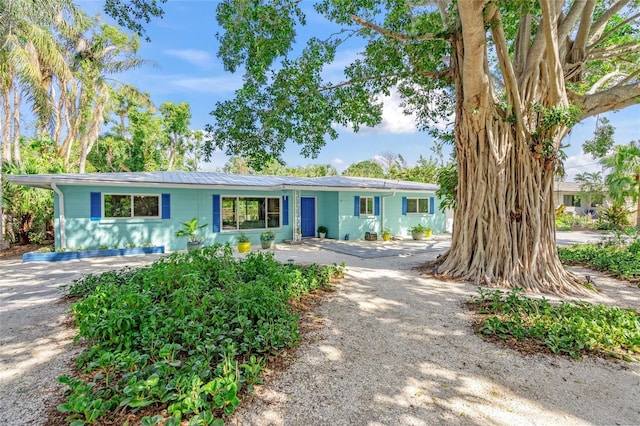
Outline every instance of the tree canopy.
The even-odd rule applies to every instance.
[[[602,163],[612,171],[607,175],[605,181],[609,190],[609,194],[617,204],[624,205],[628,197],[637,204],[636,215],[636,226],[640,226],[640,142],[632,141],[627,145],[621,145],[615,146],[612,153],[608,156],[602,159]]]
[[[544,115],[548,125],[561,122],[570,126],[581,119],[634,104],[640,91],[637,81],[638,47],[637,6],[632,1],[508,1],[422,2],[392,1],[384,3],[365,1],[340,2],[328,0],[316,2],[314,10],[329,21],[324,35],[317,26],[298,57],[293,54],[306,18],[301,2],[286,0],[263,2],[227,0],[218,5],[218,21],[223,30],[218,36],[221,45],[219,55],[228,71],[244,70],[245,83],[233,100],[219,102],[212,113],[216,120],[210,128],[216,135],[209,145],[225,149],[231,154],[260,159],[265,155],[279,157],[287,141],[299,143],[303,154],[313,156],[325,144],[325,137],[337,138],[336,124],[351,125],[355,131],[381,121],[381,95],[396,89],[404,99],[406,111],[416,114],[419,128],[426,128],[441,117],[455,112],[456,95],[463,95],[471,108],[479,107],[477,94],[487,87],[499,114],[527,133],[535,132],[529,123],[532,116]],[[361,39],[362,50],[345,69],[343,81],[326,81],[325,66],[336,60],[342,46],[353,46],[352,39]],[[464,91],[456,83],[452,74],[458,65],[472,65],[478,72]],[[523,99],[554,90],[554,101],[564,100],[550,109],[539,99]],[[544,78],[544,87],[518,87],[524,76],[533,82]],[[452,55],[455,42],[467,43],[458,59]],[[552,74],[542,76],[538,66],[546,63],[553,64]],[[549,21],[549,28],[539,24]],[[473,49],[474,55],[463,55]]]
[[[350,126],[354,131],[380,123],[383,96],[395,91],[402,97],[405,112],[414,114],[418,128],[427,129],[443,117],[455,115],[453,134],[458,171],[455,225],[451,248],[434,266],[438,274],[486,283],[559,293],[585,291],[579,279],[563,270],[555,248],[553,186],[554,172],[559,163],[561,141],[575,123],[582,119],[636,104],[640,95],[640,30],[638,24],[640,4],[631,0],[421,1],[318,0],[312,12],[304,9],[310,3],[293,0],[224,0],[217,7],[217,20],[221,27],[219,56],[228,72],[242,71],[245,82],[233,99],[219,102],[212,112],[214,121],[209,128],[212,138],[205,146],[207,154],[220,147],[230,154],[246,156],[259,165],[269,158],[279,158],[288,142],[299,144],[302,155],[315,156],[328,138],[338,137],[337,126]],[[326,65],[339,61],[348,63],[340,79],[328,78]],[[313,13],[313,35],[299,48],[308,14]],[[360,47],[358,54],[345,58],[345,50]],[[320,17],[328,21],[325,26],[316,23]]]

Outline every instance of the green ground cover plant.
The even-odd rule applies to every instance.
[[[183,421],[196,425],[223,424],[222,416],[231,414],[240,403],[239,393],[259,383],[265,357],[296,344],[299,338],[297,319],[288,302],[317,288],[329,286],[332,279],[343,274],[343,266],[298,266],[278,263],[270,252],[249,253],[245,259],[234,259],[231,247],[218,245],[186,253],[174,253],[142,269],[126,269],[88,276],[75,282],[65,289],[70,296],[80,298],[72,307],[78,331],[76,339],[86,341],[89,347],[77,359],[78,376],[59,378],[68,386],[67,399],[58,408],[74,426],[112,420],[123,413],[138,413],[142,424],[180,425]],[[167,416],[160,414],[165,408]]]
[[[576,244],[569,247],[558,248],[559,257],[562,263],[572,265],[582,264],[593,268],[597,270],[606,272],[616,277],[635,282],[640,281],[640,241],[636,240],[629,244],[621,243],[583,244]]]
[[[597,224],[598,223],[588,216],[576,216],[562,212],[563,213],[556,213],[555,226],[558,231],[585,230],[589,230],[596,229]]]
[[[482,317],[477,330],[483,335],[496,337],[506,341],[521,341],[529,340],[548,349],[552,352],[568,355],[573,358],[579,358],[586,353],[594,353],[631,361],[640,361],[640,315],[634,309],[622,309],[599,304],[563,302],[555,305],[544,299],[536,299],[525,297],[520,289],[514,289],[508,292],[478,288],[479,296],[473,298],[468,304]]]

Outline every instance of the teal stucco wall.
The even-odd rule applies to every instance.
[[[446,225],[445,215],[439,210],[440,202],[434,193],[405,193],[401,192],[389,193],[342,191],[339,195],[339,219],[340,239],[344,238],[347,233],[350,239],[363,239],[366,232],[377,232],[379,238],[383,228],[389,228],[393,235],[404,238],[410,237],[409,229],[420,223],[431,228],[434,233],[445,233]],[[433,209],[427,214],[403,213],[402,201],[403,197],[433,198]],[[355,196],[360,197],[380,197],[380,209],[378,214],[355,216]]]
[[[268,191],[168,188],[97,186],[60,186],[64,199],[66,246],[71,249],[87,248],[139,246],[146,244],[160,245],[169,251],[182,250],[186,248],[187,237],[174,237],[175,232],[181,228],[183,222],[197,218],[200,224],[208,224],[200,233],[207,245],[218,243],[236,243],[239,231],[213,231],[213,196],[250,196],[287,197],[287,209],[281,204],[281,227],[270,229],[276,233],[276,241],[280,242],[293,237],[293,192],[286,190]],[[419,223],[432,228],[434,233],[444,232],[446,223],[445,216],[439,209],[439,201],[434,193],[387,193],[360,191],[301,191],[300,196],[316,197],[316,226],[323,225],[328,227],[328,238],[343,239],[347,233],[354,240],[363,239],[366,232],[377,232],[379,236],[383,228],[388,227],[394,235],[405,238],[410,237],[409,228]],[[91,192],[103,194],[169,194],[169,218],[157,218],[105,219],[104,214],[97,220],[91,217]],[[426,214],[403,214],[402,197],[419,197],[434,197],[433,210]],[[379,214],[354,216],[356,196],[362,197],[366,196],[379,197]],[[55,229],[55,248],[61,248],[60,229],[60,201],[58,195],[54,193]],[[265,229],[243,230],[257,246],[260,242],[260,235]],[[287,220],[282,216],[287,214]]]
[[[302,191],[300,196],[308,196],[316,198],[316,228],[321,225],[326,226],[328,229],[327,238],[339,239],[338,204],[338,193],[334,191]]]
[[[260,191],[154,188],[93,186],[59,186],[64,195],[66,242],[67,248],[98,248],[102,246],[114,247],[139,246],[145,244],[162,245],[169,251],[182,250],[186,248],[187,237],[175,238],[174,233],[182,227],[181,223],[197,217],[199,224],[208,224],[200,233],[207,245],[218,243],[236,243],[239,231],[227,231],[213,232],[212,226],[213,218],[213,195],[228,196],[263,196],[276,197],[289,196],[288,225],[283,225],[283,210],[281,206],[281,227],[272,229],[276,234],[276,241],[292,238],[292,224],[291,191]],[[98,220],[91,220],[91,192],[115,194],[170,194],[169,219],[154,218],[108,219],[102,217]],[[260,235],[264,229],[242,231],[251,239],[252,244],[260,244]],[[58,214],[56,214],[56,248],[60,247]]]

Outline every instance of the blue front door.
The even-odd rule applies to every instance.
[[[311,197],[301,197],[301,231],[302,237],[315,237],[315,198]]]

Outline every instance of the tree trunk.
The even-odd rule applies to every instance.
[[[33,214],[28,212],[23,214],[22,213],[19,229],[19,235],[20,241],[24,244],[30,244],[31,242],[29,234],[31,230],[33,221]]]
[[[61,93],[60,98],[57,97],[55,91],[55,86],[52,86],[51,90],[52,104],[54,108],[54,125],[52,135],[52,139],[54,142],[54,146],[59,147],[61,140],[61,135],[63,126],[63,122],[62,113],[63,103],[61,99],[63,98],[62,93],[64,92],[64,88],[61,88]]]
[[[65,137],[64,141],[61,147],[60,151],[64,157],[64,165],[67,171],[70,172],[70,161],[73,144],[77,137],[78,132],[77,128],[79,119],[80,118],[76,117],[72,120],[68,111],[65,111],[64,116],[67,127],[67,133]]]
[[[104,119],[104,111],[105,105],[99,101],[95,107],[89,127],[81,139],[81,152],[79,173],[85,173],[86,169],[86,161],[88,155],[97,141],[100,133],[102,123]]]
[[[8,162],[12,162],[11,143],[11,116],[10,95],[10,91],[2,92],[3,121],[2,122],[2,152],[0,153],[3,157],[4,161]]]
[[[178,145],[177,137],[178,136],[174,135],[170,137],[169,155],[168,166],[168,170],[173,170],[173,168],[175,161],[177,149],[177,143]]]
[[[20,111],[21,95],[18,87],[14,87],[13,100],[13,142],[13,161],[18,164],[22,163],[21,162],[20,131]]]
[[[566,109],[568,105],[558,63],[558,46],[552,42],[556,10],[549,12],[550,20],[543,20],[546,46],[535,53],[546,52],[546,61],[535,67],[527,66],[527,71],[517,76],[509,60],[508,50],[500,24],[491,27],[505,84],[505,94],[496,94],[489,80],[488,54],[482,17],[484,12],[499,20],[499,11],[493,7],[481,11],[483,2],[458,2],[462,29],[461,37],[452,39],[451,69],[456,89],[456,109],[455,134],[458,174],[457,200],[451,249],[432,264],[438,274],[491,286],[521,288],[527,291],[560,294],[587,294],[588,290],[576,275],[564,270],[557,253],[555,234],[555,206],[553,192],[554,173],[560,141],[568,130],[564,121],[544,121],[547,111]],[[548,8],[554,6],[550,0],[542,6]]]
[[[78,87],[73,87],[69,90],[65,89],[61,94],[62,109],[63,120],[66,127],[66,134],[58,152],[60,156],[64,158],[63,163],[67,172],[71,172],[70,161],[71,163],[71,154],[74,143],[78,138],[81,115],[77,105]]]
[[[587,289],[576,276],[564,270],[556,251],[553,185],[555,162],[535,154],[535,141],[518,140],[512,123],[503,120],[488,107],[484,118],[480,112],[470,114],[458,107],[456,127],[457,154],[459,181],[451,249],[436,262],[437,274],[473,281],[479,284],[502,287],[520,287],[528,291],[562,294],[572,293],[585,294]]]

